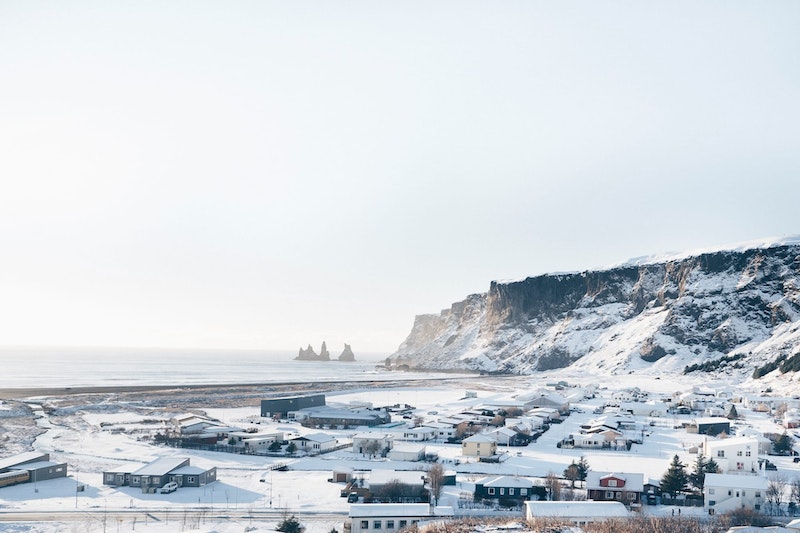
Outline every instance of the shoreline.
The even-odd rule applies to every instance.
[[[406,378],[392,380],[376,379],[337,381],[330,380],[310,382],[300,381],[267,382],[245,383],[222,383],[200,384],[122,385],[78,386],[74,387],[22,387],[18,388],[6,387],[0,388],[0,400],[16,400],[34,397],[64,397],[88,394],[118,394],[152,392],[200,391],[205,390],[213,391],[245,389],[245,390],[266,389],[270,392],[288,392],[300,390],[311,390],[319,387],[332,389],[343,388],[352,388],[359,385],[374,387],[375,386],[407,386],[412,383],[436,381],[454,381],[468,379],[472,376],[462,376],[449,378],[435,377],[427,378],[410,375]]]

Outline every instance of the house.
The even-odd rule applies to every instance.
[[[338,443],[337,439],[332,436],[325,433],[318,432],[298,437],[291,440],[299,450],[312,454],[324,453],[335,449]]]
[[[619,502],[570,501],[526,501],[526,520],[533,520],[539,518],[555,518],[571,522],[577,526],[583,526],[589,523],[599,521],[616,518],[624,518],[631,515],[625,506]]]
[[[446,423],[441,421],[435,422],[427,422],[424,426],[434,429],[434,441],[444,442],[454,438],[456,434],[456,428],[457,424]]]
[[[349,513],[343,529],[344,533],[391,533],[423,521],[446,519],[451,519],[454,515],[452,507],[432,507],[427,504],[399,503],[384,503],[380,504],[351,504]]]
[[[776,398],[770,397],[748,396],[744,396],[742,404],[747,408],[759,412],[770,412],[776,406]]]
[[[709,514],[719,514],[741,509],[761,510],[764,504],[769,482],[767,478],[757,475],[717,474],[705,474],[704,487],[703,491],[705,500],[704,507]]]
[[[687,427],[687,432],[715,436],[722,434],[731,435],[730,422],[727,418],[721,417],[702,417],[696,419],[693,424],[689,424]]]
[[[759,444],[757,439],[753,437],[737,437],[717,440],[708,439],[703,442],[702,449],[703,456],[714,460],[722,473],[739,472],[749,472],[754,473],[759,470],[758,459]]]
[[[558,446],[572,447],[577,448],[612,449],[627,449],[629,441],[623,432],[606,425],[599,425],[590,427],[580,434],[571,434],[560,442]]]
[[[275,442],[280,442],[284,440],[284,432],[273,432],[255,433],[243,431],[237,431],[229,434],[228,443],[235,446],[239,446],[251,450],[255,450],[261,448],[267,448]]]
[[[475,482],[474,500],[488,499],[524,501],[530,499],[544,499],[546,492],[544,486],[535,486],[531,480],[523,477],[498,475],[499,476],[487,476]]]
[[[560,413],[569,413],[570,405],[567,399],[559,394],[549,391],[541,391],[538,396],[529,403],[533,407],[540,407],[556,409]]]
[[[418,442],[432,440],[436,437],[437,432],[435,428],[427,426],[422,426],[403,430],[402,435],[398,440],[413,441]]]
[[[477,434],[462,440],[462,456],[475,457],[485,457],[495,455],[497,450],[497,442],[490,437],[484,434]]]
[[[393,437],[391,434],[375,432],[358,433],[352,437],[352,449],[354,453],[369,455],[381,455],[386,453],[393,448]]]
[[[784,414],[782,421],[783,427],[787,429],[794,429],[800,427],[800,410],[793,408],[787,410]]]
[[[387,458],[394,461],[419,461],[425,459],[426,451],[426,447],[424,444],[416,443],[398,443],[387,453]]]
[[[655,417],[665,417],[667,414],[667,406],[661,402],[648,401],[650,402],[624,402],[620,403],[620,411],[634,416]]]
[[[586,480],[587,498],[593,501],[618,501],[629,507],[638,507],[642,502],[642,496],[644,492],[644,476],[640,473],[613,473],[589,471]]]
[[[184,414],[172,418],[171,420],[173,424],[177,426],[179,432],[182,436],[202,433],[205,429],[219,424],[219,422],[199,415],[189,414]]]
[[[198,487],[216,481],[216,466],[209,469],[190,467],[190,459],[185,457],[163,457],[146,464],[130,463],[103,471],[103,484],[113,486],[126,486],[141,487],[143,493],[153,492],[170,482],[174,482],[181,486],[189,486]]]
[[[508,427],[500,427],[502,428],[497,428],[486,433],[486,434],[496,441],[500,445],[513,446],[520,445],[527,445],[529,441],[525,440],[524,444],[520,444],[521,439],[518,432]]]

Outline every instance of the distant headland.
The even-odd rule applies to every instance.
[[[321,347],[320,355],[316,353],[310,344],[306,349],[300,348],[299,353],[295,360],[312,361],[330,361],[331,357],[324,340]],[[350,345],[345,343],[344,345],[344,349],[337,359],[338,361],[349,362],[353,362],[356,360]]]

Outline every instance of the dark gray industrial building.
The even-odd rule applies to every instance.
[[[6,474],[12,472],[28,472],[27,481],[21,480],[17,482],[36,482],[67,476],[67,464],[54,462],[49,460],[49,454],[36,452],[26,452],[11,457],[5,458],[0,460],[0,474]]]
[[[277,398],[265,399],[261,401],[261,417],[267,417],[277,416],[285,417],[288,412],[313,407],[326,406],[325,394],[315,394],[313,395],[291,396]]]

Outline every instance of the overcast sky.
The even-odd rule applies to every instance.
[[[489,286],[490,280],[600,267],[640,255],[800,233],[800,1],[471,2],[465,1],[42,2],[0,0],[0,345],[132,346],[291,349],[326,340],[335,356],[348,341],[356,352],[392,352],[409,332],[416,314],[435,312]]]

